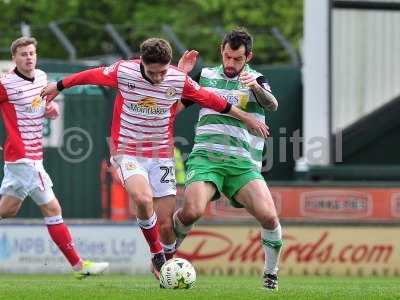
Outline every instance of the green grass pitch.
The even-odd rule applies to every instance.
[[[375,299],[400,299],[400,279],[393,277],[365,277],[361,278],[353,277],[313,277],[309,276],[297,277],[281,277],[280,282],[280,289],[276,292],[270,292],[261,288],[261,280],[256,277],[215,277],[199,276],[195,288],[188,290],[161,290],[152,276],[107,275],[79,280],[67,275],[20,275],[0,274],[0,299],[14,300],[13,299],[35,300],[58,299],[90,300],[103,299],[111,300],[126,299],[141,299],[146,300],[166,299],[170,300],[205,299],[231,300],[236,299],[294,299],[298,300],[305,299]]]

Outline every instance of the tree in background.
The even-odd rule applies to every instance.
[[[39,50],[41,57],[63,59],[67,58],[66,52],[58,43],[48,28],[48,22],[57,21],[60,27],[72,41],[78,52],[78,58],[90,57],[118,52],[103,29],[104,24],[112,23],[135,51],[142,40],[150,36],[166,37],[161,30],[162,24],[168,24],[186,47],[198,49],[206,63],[214,63],[218,61],[219,55],[218,45],[221,37],[217,27],[223,32],[238,26],[246,26],[256,39],[254,47],[257,54],[253,63],[258,64],[284,63],[289,60],[279,43],[271,36],[270,29],[276,26],[297,50],[302,34],[303,0],[257,0],[253,1],[233,0],[188,0],[184,1],[172,0],[155,0],[151,1],[143,0],[130,1],[108,0],[67,0],[63,1],[41,0],[0,0],[0,9],[2,16],[0,23],[0,58],[9,59],[8,47],[11,41],[20,35],[20,23],[25,22],[31,26],[32,34],[39,39]],[[174,57],[180,56],[176,52]]]

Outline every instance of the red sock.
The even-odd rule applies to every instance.
[[[140,226],[141,229],[148,244],[150,248],[151,253],[153,254],[161,252],[163,249],[159,237],[159,226],[157,221],[152,228],[146,229]]]
[[[61,224],[47,225],[47,227],[50,235],[52,239],[67,259],[71,265],[71,266],[75,266],[79,263],[81,259],[77,252],[76,252],[72,238],[67,226],[63,223],[59,223]]]

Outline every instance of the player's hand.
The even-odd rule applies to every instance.
[[[59,105],[55,102],[54,101],[52,102],[46,103],[45,112],[45,118],[53,120],[57,118],[59,115]]]
[[[242,72],[239,77],[239,79],[242,85],[244,85],[250,88],[251,88],[258,85],[258,83],[256,79],[257,78],[255,74],[250,73],[246,72]]]
[[[192,71],[196,64],[199,52],[195,50],[190,50],[189,52],[187,49],[179,60],[178,64],[178,68],[179,68],[188,73],[191,71]]]
[[[47,103],[51,102],[59,93],[58,89],[57,91],[57,87],[56,83],[51,83],[46,86],[46,87],[42,89],[40,96],[44,99],[45,99]]]
[[[269,127],[265,124],[263,122],[259,121],[249,114],[248,113],[249,116],[244,122],[250,133],[254,135],[262,137],[265,139],[269,136]]]

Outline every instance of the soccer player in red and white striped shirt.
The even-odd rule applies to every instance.
[[[106,68],[97,68],[77,73],[67,77],[55,84],[51,84],[43,90],[42,96],[47,96],[50,101],[60,90],[77,85],[94,84],[117,88],[111,132],[111,161],[118,171],[127,191],[137,206],[137,215],[138,223],[149,245],[156,277],[166,259],[164,251],[169,259],[175,251],[175,236],[172,225],[172,217],[175,207],[175,197],[176,193],[174,169],[174,141],[173,129],[178,103],[182,99],[189,99],[205,107],[229,114],[240,119],[249,127],[259,131],[261,135],[266,136],[267,132],[266,126],[254,119],[248,114],[232,106],[222,98],[202,88],[182,71],[170,65],[172,54],[172,50],[168,42],[162,39],[152,38],[141,43],[141,56],[140,60],[119,61]],[[162,240],[160,243],[159,230]]]
[[[82,260],[76,250],[70,233],[62,218],[60,205],[52,189],[53,184],[42,163],[43,155],[42,145],[43,131],[43,124],[46,117],[52,119],[58,117],[58,107],[55,102],[47,103],[40,95],[41,90],[47,85],[47,75],[36,67],[37,56],[36,49],[37,41],[33,38],[22,37],[14,41],[11,46],[11,54],[16,66],[10,73],[0,77],[0,109],[2,114],[7,136],[4,148],[4,176],[0,190],[1,197],[0,204],[0,218],[14,217],[19,210],[25,197],[30,196],[39,207],[42,213],[50,235],[52,239],[66,257],[79,278],[102,272],[108,267],[108,263],[96,263]]]

